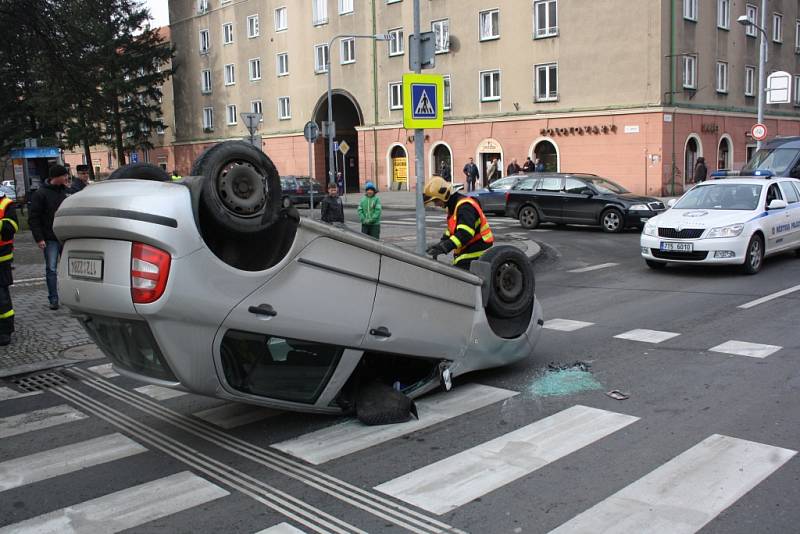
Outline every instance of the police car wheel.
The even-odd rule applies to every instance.
[[[751,237],[747,247],[747,252],[745,256],[745,261],[742,268],[744,274],[755,274],[760,271],[763,264],[764,256],[764,245],[763,238],[757,234]]]
[[[666,262],[662,262],[651,260],[645,260],[647,266],[652,269],[655,270],[660,270],[665,268],[666,266]]]
[[[487,313],[499,318],[509,318],[518,316],[531,308],[533,302],[535,290],[535,279],[533,267],[529,258],[518,248],[511,246],[495,246],[486,251],[478,261],[489,264],[489,278],[483,282],[489,284],[488,293]]]
[[[171,180],[170,176],[162,169],[154,164],[146,163],[132,163],[123,166],[115,170],[108,178],[108,180],[125,179],[134,179],[164,182]]]
[[[521,208],[519,212],[518,218],[522,227],[526,229],[532,229],[536,228],[539,224],[539,218],[538,213],[535,207],[528,205]]]

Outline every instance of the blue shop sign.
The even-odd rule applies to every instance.
[[[19,148],[11,150],[11,159],[24,159],[47,158],[59,158],[61,154],[60,148],[55,147],[39,147],[35,148]]]

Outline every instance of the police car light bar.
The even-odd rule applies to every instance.
[[[774,177],[774,172],[769,170],[764,170],[758,169],[749,174],[743,174],[739,171],[735,170],[726,171],[724,170],[720,170],[712,172],[710,176],[711,178],[742,177],[752,176],[753,177],[759,177],[767,179]]]
[[[735,177],[740,175],[740,171],[734,170],[719,170],[711,173],[711,178],[716,178]]]

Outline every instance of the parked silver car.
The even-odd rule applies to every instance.
[[[121,169],[108,179],[66,199],[56,215],[54,229],[65,245],[59,269],[60,296],[120,373],[149,383],[232,400],[290,410],[326,413],[356,411],[358,390],[365,384],[378,382],[413,398],[470,371],[509,364],[531,355],[543,324],[541,308],[534,294],[532,266],[526,256],[513,247],[495,247],[466,272],[353,232],[299,217],[294,208],[280,209],[280,179],[268,157],[242,142],[228,142],[211,148],[196,161],[191,177],[172,183],[154,167],[140,164]]]

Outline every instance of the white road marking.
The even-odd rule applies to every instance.
[[[106,378],[113,378],[121,375],[114,371],[111,363],[107,364],[99,365],[97,366],[89,367],[88,370]]]
[[[671,339],[680,335],[679,333],[642,329],[636,329],[614,336],[615,338],[630,340],[656,344]]]
[[[745,356],[757,358],[765,358],[782,349],[782,347],[773,345],[752,343],[732,340],[713,347],[708,351],[734,355]]]
[[[180,473],[113,493],[1,528],[0,533],[33,534],[75,532],[119,532],[214,500],[229,495],[229,492],[214,484],[189,472],[185,471]]]
[[[146,448],[118,433],[89,440],[14,459],[0,463],[0,492],[70,473],[86,468],[145,452]]]
[[[545,321],[543,328],[553,330],[569,332],[578,330],[592,325],[595,323],[564,319],[556,318]]]
[[[8,417],[0,419],[0,439],[46,428],[87,418],[87,416],[67,405],[61,405]]]
[[[800,284],[792,287],[766,296],[746,303],[737,307],[740,309],[748,309],[770,301],[784,296],[795,292],[800,291]]]
[[[584,273],[607,268],[619,265],[618,263],[604,263],[601,264],[580,268],[569,270],[566,272],[571,273]]]
[[[224,429],[231,429],[258,421],[281,414],[282,412],[267,408],[251,405],[239,403],[228,403],[217,407],[201,411],[193,414],[196,417]]]
[[[443,514],[529,474],[534,471],[576,451],[637,421],[638,417],[577,405],[487,442],[377,486],[377,490],[434,513]]]
[[[260,531],[254,534],[305,534],[304,531],[298,529],[287,523],[281,523],[274,526]]]
[[[179,390],[153,385],[148,385],[135,388],[135,391],[160,401],[186,395],[187,393]]]
[[[713,435],[648,474],[550,532],[559,534],[590,533],[664,533],[679,534],[696,532],[775,471],[796,454],[795,451],[720,435]]]
[[[478,384],[468,384],[446,393],[442,393],[421,399],[417,404],[419,419],[400,424],[377,426],[367,426],[356,420],[351,420],[279,443],[272,445],[277,449],[315,465],[359,451],[473,411],[517,395],[517,392]]]
[[[24,392],[20,392],[7,387],[0,387],[0,401],[9,400],[31,396],[43,393],[40,391]]]

